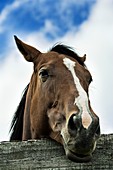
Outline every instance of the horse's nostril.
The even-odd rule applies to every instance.
[[[71,130],[75,130],[76,126],[76,116],[74,115],[72,115],[69,120],[69,127]]]
[[[80,127],[80,120],[76,114],[73,114],[69,119],[68,126],[68,130],[70,134],[75,135],[77,131]]]

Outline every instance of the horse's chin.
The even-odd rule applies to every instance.
[[[76,154],[76,153],[71,151],[67,149],[66,150],[65,149],[67,158],[71,160],[72,161],[81,163],[79,162],[87,162],[91,161],[92,155],[93,154],[84,155],[80,154]]]

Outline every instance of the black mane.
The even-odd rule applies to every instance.
[[[11,125],[10,132],[11,132],[10,141],[15,140],[22,140],[23,123],[23,118],[25,105],[26,97],[29,85],[30,84],[28,84],[25,89],[23,93],[23,95],[21,100],[14,115]]]
[[[54,51],[60,53],[58,54],[63,54],[71,57],[77,60],[79,63],[80,64],[83,66],[85,66],[84,62],[80,59],[82,58],[78,56],[77,53],[74,52],[73,48],[70,47],[65,45],[60,44],[53,46],[53,48],[49,51]]]

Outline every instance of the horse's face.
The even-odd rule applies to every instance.
[[[69,56],[52,51],[44,54],[40,53],[38,50],[34,49],[30,50],[32,48],[23,43],[18,40],[17,45],[20,50],[26,59],[34,63],[34,72],[31,81],[29,89],[28,94],[30,93],[31,97],[30,110],[30,118],[31,134],[32,138],[38,138],[42,136],[46,136],[48,135],[53,139],[63,144],[67,157],[72,160],[82,162],[90,160],[92,152],[94,151],[96,145],[96,141],[100,134],[99,119],[97,115],[93,111],[90,105],[89,97],[88,92],[89,85],[91,81],[91,75],[84,65],[82,65],[75,59]],[[25,50],[30,51],[29,56],[25,54]]]
[[[66,154],[69,158],[78,161],[87,161],[91,158],[91,154],[94,150],[96,145],[96,140],[100,133],[99,120],[98,118],[93,111],[90,105],[90,103],[88,95],[88,88],[91,80],[91,76],[88,70],[79,64],[77,61],[63,55],[61,56],[60,57],[58,53],[57,60],[50,64],[47,69],[45,68],[49,73],[50,71],[50,75],[47,79],[42,86],[47,83],[47,87],[45,87],[44,92],[47,90],[47,95],[48,97],[51,93],[53,94],[51,100],[50,106],[47,110],[47,114],[49,119],[49,124],[51,128],[51,132],[50,134],[51,138],[61,142],[64,146]],[[49,89],[51,89],[51,92],[50,91]],[[47,89],[48,86],[48,91]]]

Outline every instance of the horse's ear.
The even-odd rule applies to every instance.
[[[84,56],[80,58],[83,63],[85,62],[86,58],[86,54],[84,54]]]
[[[36,59],[41,52],[39,51],[35,48],[31,46],[26,44],[19,39],[18,40],[17,36],[14,36],[16,44],[19,50],[27,61],[31,62],[35,62]]]

